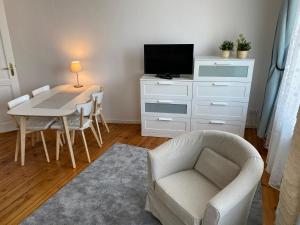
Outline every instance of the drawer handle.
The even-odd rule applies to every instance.
[[[212,83],[213,86],[229,86],[229,83]]]
[[[213,120],[212,120],[208,123],[213,124],[224,125],[225,123],[225,121]]]
[[[170,118],[166,118],[160,117],[157,119],[160,121],[172,121],[174,119]]]
[[[159,100],[156,102],[161,103],[165,103],[170,104],[174,102],[175,101],[169,100]]]
[[[217,66],[230,66],[233,64],[227,63],[219,63],[215,62],[214,65]]]
[[[157,84],[160,85],[173,85],[174,83],[175,82],[165,81],[158,81]]]
[[[216,106],[228,106],[228,103],[222,102],[212,102],[211,105]]]

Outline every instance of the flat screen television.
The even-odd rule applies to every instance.
[[[182,74],[193,74],[193,60],[194,44],[144,44],[144,74],[155,74],[160,77],[165,78],[171,79],[173,77],[178,77]]]

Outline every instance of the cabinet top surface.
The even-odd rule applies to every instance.
[[[196,56],[195,55],[194,60],[201,60],[206,61],[213,60],[228,61],[255,61],[255,59],[251,58],[241,59],[233,57],[228,58],[224,58],[217,56]]]
[[[159,78],[154,75],[146,74],[144,74],[140,79],[140,80],[149,81],[158,81],[156,80],[163,81],[193,81],[193,77],[192,73],[191,75],[182,75],[182,76],[178,78],[174,78],[169,80],[170,79],[165,79]]]

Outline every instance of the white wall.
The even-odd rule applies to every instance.
[[[80,79],[86,83],[98,82],[104,85],[105,91],[105,113],[108,119],[113,120],[134,121],[139,120],[140,115],[139,100],[139,78],[143,72],[143,43],[195,43],[195,55],[217,55],[219,43],[225,39],[235,40],[239,33],[244,33],[254,46],[250,55],[256,59],[254,76],[249,109],[253,111],[260,110],[263,99],[264,90],[270,58],[274,32],[279,6],[279,0],[87,0],[5,0],[7,16],[22,92],[26,93],[35,88],[47,83],[54,85],[69,82],[75,82],[75,76],[68,71],[68,64],[73,59],[80,59],[85,70],[80,74]]]

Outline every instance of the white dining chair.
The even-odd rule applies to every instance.
[[[50,86],[49,85],[45,85],[45,86],[38,88],[32,91],[32,95],[33,97],[38,95],[42,93],[50,90]]]
[[[26,134],[34,133],[35,132],[39,132],[41,137],[45,154],[47,162],[50,162],[46,144],[43,131],[49,128],[50,126],[54,121],[54,119],[41,117],[30,117],[26,119],[26,126],[25,131],[26,129]],[[23,103],[24,103],[30,99],[30,95],[24,95],[8,102],[8,109],[11,109]],[[20,132],[18,129],[17,135],[15,153],[15,161],[19,160],[18,159],[18,154],[20,146]],[[13,117],[16,123],[17,127],[19,127],[19,122],[18,117]]]
[[[34,97],[45,92],[50,90],[50,86],[48,85],[44,85],[46,86],[43,86],[39,88],[33,90],[32,92],[32,96]],[[36,141],[40,141],[39,136],[37,135],[34,134],[36,133],[32,133],[31,136],[32,146],[34,146]],[[35,137],[36,135],[36,139]]]
[[[89,162],[91,162],[88,148],[85,135],[84,130],[90,128],[97,142],[99,147],[101,147],[102,146],[99,140],[95,129],[93,125],[92,117],[93,109],[93,102],[91,99],[88,103],[80,104],[79,103],[76,107],[77,115],[76,113],[72,115],[67,118],[68,123],[70,132],[74,133],[72,134],[73,138],[71,139],[74,139],[75,131],[80,131],[85,149],[88,161]],[[59,160],[60,147],[62,143],[61,138],[61,134],[65,132],[64,131],[62,121],[56,121],[50,128],[56,130],[56,160]]]
[[[103,88],[101,88],[101,90],[92,94],[92,98],[94,101],[94,111],[92,115],[93,120],[96,124],[99,137],[101,141],[103,144],[102,139],[99,124],[98,118],[99,116],[102,123],[103,123],[108,133],[110,132],[109,128],[105,120],[104,116],[102,112],[103,108],[102,107],[102,103],[104,92]]]

